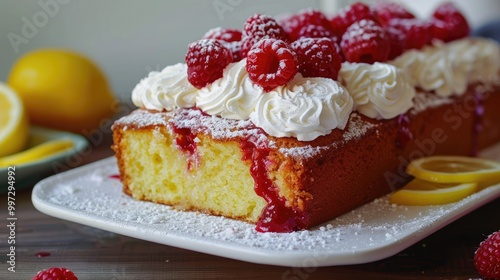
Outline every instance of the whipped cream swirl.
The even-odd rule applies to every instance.
[[[449,49],[449,53],[454,55],[457,60],[458,68],[465,72],[469,82],[475,82],[498,83],[500,79],[500,48],[496,43],[489,39],[477,38],[466,40],[459,40],[448,43],[447,48]]]
[[[195,99],[198,91],[195,87],[191,85],[187,79],[187,65],[182,63],[177,64],[165,67],[161,72],[155,71],[150,72],[147,77],[141,80],[132,91],[132,101],[136,106],[152,110],[156,110],[160,111],[165,110],[170,111],[179,108],[187,108],[195,106]]]
[[[238,62],[229,65],[224,69],[223,77],[201,89],[196,99],[197,106],[205,112],[211,115],[215,115],[230,119],[247,120],[254,109],[258,98],[265,91],[259,86],[254,84],[248,77],[248,73],[246,70],[246,58]]]
[[[344,129],[346,125],[353,108],[353,101],[347,90],[340,84],[333,80],[324,78],[305,78],[298,74],[285,86],[281,86],[270,92],[260,95],[254,111],[250,116],[251,121],[269,134],[276,137],[294,137],[301,141],[310,141],[320,136],[328,134],[335,128]]]
[[[419,87],[427,91],[434,91],[437,95],[445,97],[453,95],[461,95],[465,93],[469,83],[482,81],[487,82],[498,82],[500,63],[500,50],[498,44],[490,40],[476,38],[472,39],[468,38],[455,41],[445,44],[441,42],[435,42],[433,46],[427,46],[420,50],[413,50],[405,52],[390,63],[396,66],[406,73],[408,81],[414,86]]]
[[[394,65],[409,73],[411,79],[413,84],[427,91],[434,91],[437,95],[445,97],[462,94],[466,91],[467,83],[466,71],[460,67],[457,59],[448,52],[447,48],[443,46],[439,47],[433,46],[427,46],[419,51],[414,51],[405,53],[399,57],[394,61]],[[412,63],[404,62],[406,60]]]
[[[413,107],[413,99],[415,95],[415,89],[405,80],[404,76],[399,69],[394,66],[387,64],[377,62],[371,65],[364,63],[343,63],[339,75],[340,79],[354,99],[355,109],[366,116],[378,119],[390,119],[404,113],[408,110]]]

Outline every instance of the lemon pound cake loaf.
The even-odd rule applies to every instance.
[[[383,3],[372,7],[356,2],[329,19],[318,10],[309,9],[278,19],[263,14],[249,17],[242,29],[214,28],[188,47],[185,62],[169,66],[142,79],[132,92],[132,100],[139,108],[113,124],[114,148],[125,193],[137,199],[172,205],[180,210],[199,211],[255,223],[259,232],[287,232],[309,228],[327,221],[403,186],[411,178],[403,171],[410,160],[434,154],[470,155],[500,140],[500,85],[500,48],[494,41],[466,37],[469,31],[467,23],[458,10],[450,4],[441,5],[430,19],[418,19],[399,5]]]

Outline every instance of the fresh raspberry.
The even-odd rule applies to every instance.
[[[267,38],[272,38],[281,40],[288,41],[288,37],[282,26],[273,18],[266,15],[256,14],[247,19],[243,27],[243,31],[241,49],[241,53],[242,57],[246,57],[249,50],[258,42],[262,39]]]
[[[201,88],[223,76],[223,71],[228,64],[232,62],[233,58],[231,51],[220,42],[220,41],[212,39],[202,39],[189,44],[187,53],[185,57],[185,60],[188,67],[188,80],[194,87]]]
[[[432,25],[432,37],[443,41],[447,42],[462,38],[468,36],[470,31],[470,28],[466,19],[460,11],[452,3],[448,2],[441,5],[436,9],[434,13],[431,21]]]
[[[233,58],[232,62],[237,62],[241,60],[242,60],[241,45],[241,41],[236,41],[232,42],[224,42],[224,44],[231,52],[233,56]]]
[[[242,60],[241,51],[241,45],[242,33],[240,30],[228,28],[217,27],[209,30],[201,39],[213,39],[222,41],[225,47],[227,47],[231,52],[233,56],[233,62],[236,62]]]
[[[396,18],[401,19],[405,18],[406,19],[415,18],[415,16],[404,8],[404,7],[398,4],[393,2],[388,2],[382,1],[380,2],[376,2],[373,7],[373,11],[377,17],[378,21],[381,26],[386,26],[388,22],[392,19]]]
[[[298,71],[305,77],[321,77],[330,78],[336,80],[338,76],[338,73],[341,67],[342,59],[340,52],[334,41],[328,38],[301,38],[291,44],[291,48],[296,53],[299,63],[299,67]]]
[[[298,39],[303,38],[329,38],[335,41],[336,42],[338,42],[338,39],[336,35],[328,29],[322,26],[318,25],[309,25],[305,26],[301,29],[300,30],[298,34]]]
[[[478,272],[484,277],[490,279],[500,279],[500,230],[488,236],[483,242],[481,242],[479,247],[476,251],[474,257],[474,264]]]
[[[296,55],[290,48],[287,43],[281,40],[265,38],[254,45],[248,53],[246,68],[250,78],[254,83],[263,87],[265,91],[269,91],[277,87],[285,84],[294,77],[297,72],[297,60]]]
[[[424,46],[430,43],[431,37],[431,27],[429,23],[420,19],[415,18],[409,19],[404,19],[394,18],[389,21],[386,25],[396,29],[400,31],[404,34],[405,38],[403,43],[404,45],[404,49],[420,49]]]
[[[389,26],[384,26],[384,31],[389,42],[389,51],[388,60],[391,60],[395,58],[403,53],[405,49],[405,44],[407,37],[402,31],[396,28]]]
[[[312,25],[316,26],[320,26],[328,31],[330,28],[330,22],[322,12],[311,8],[307,8],[302,10],[297,13],[279,20],[280,24],[281,24],[288,35],[291,41],[295,41],[301,37],[299,33],[306,27]]]
[[[331,29],[340,39],[349,26],[356,22],[360,21],[364,19],[376,21],[375,15],[374,14],[369,6],[361,2],[357,2],[344,8],[339,11],[337,15],[333,17],[330,21]]]
[[[32,279],[33,280],[78,280],[78,279],[74,274],[73,272],[65,268],[48,268],[50,269],[43,270],[38,272]]]
[[[219,40],[227,42],[231,42],[240,41],[242,37],[242,33],[240,30],[228,28],[216,27],[217,28],[213,28],[206,32],[202,39],[212,39]]]
[[[388,59],[390,45],[387,37],[382,27],[372,20],[362,20],[351,25],[346,31],[341,40],[341,47],[347,61],[352,62],[362,62],[372,64],[377,61],[383,62]]]

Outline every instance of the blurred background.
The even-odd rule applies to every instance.
[[[320,8],[328,14],[332,14],[340,7],[355,1],[329,0],[281,0],[277,1],[253,0],[188,0],[180,1],[146,0],[142,1],[128,0],[0,0],[0,80],[5,81],[14,62],[25,53],[35,49],[50,47],[66,48],[83,53],[95,61],[104,71],[116,96],[123,100],[129,100],[131,91],[137,82],[149,72],[153,70],[159,70],[168,65],[183,61],[187,44],[198,39],[210,28],[218,26],[241,28],[246,17],[257,12],[272,15],[290,12],[294,12],[306,7]],[[500,0],[455,0],[456,4],[468,18],[473,29],[491,21],[500,19]],[[422,17],[429,16],[440,0],[400,0],[415,14]]]

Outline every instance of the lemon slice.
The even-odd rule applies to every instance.
[[[426,157],[415,160],[410,163],[407,168],[407,173],[419,179],[431,182],[440,183],[452,183],[456,184],[460,183],[477,183],[481,185],[485,183],[491,184],[493,183],[500,182],[500,163],[495,161],[480,158],[456,156],[434,156],[430,157]]]
[[[390,198],[390,202],[396,204],[414,206],[439,205],[458,201],[476,192],[478,187],[477,183],[467,183],[445,184],[434,183],[425,181],[418,179],[414,179],[401,189],[391,194]]]
[[[35,146],[31,148],[15,154],[8,156],[4,157],[0,157],[0,167],[4,167],[23,164],[26,163],[42,159],[47,157],[73,148],[73,141],[66,139],[57,139],[59,140],[54,140]]]
[[[15,153],[23,149],[27,141],[28,137],[29,125],[27,115],[25,111],[24,106],[20,98],[13,89],[5,84],[0,82],[0,156],[3,156]]]

